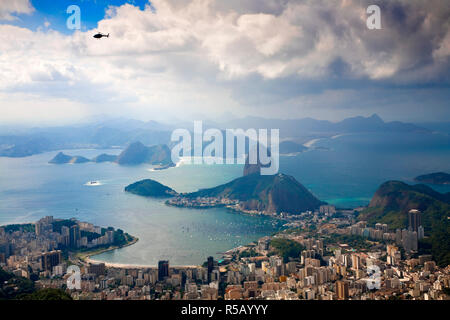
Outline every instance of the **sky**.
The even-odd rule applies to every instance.
[[[150,2],[143,0],[0,0],[0,124],[31,123],[70,123],[105,115],[171,122],[192,119],[220,119],[227,115],[291,119],[308,117],[337,121],[350,116],[378,114],[384,119],[416,122],[431,121],[448,121],[450,115],[450,1],[446,0],[227,0],[157,0]],[[67,7],[78,4],[81,14],[81,30],[71,30],[66,27]],[[381,10],[381,30],[367,28],[367,6],[377,4]],[[91,36],[98,32],[109,33],[109,38],[95,39]]]

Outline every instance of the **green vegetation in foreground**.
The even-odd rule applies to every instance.
[[[34,283],[32,280],[22,277],[15,276],[13,273],[7,272],[0,268],[0,300],[6,300],[10,299],[21,300],[72,300],[70,296],[62,290],[58,289],[46,289],[36,290]]]
[[[73,300],[69,294],[64,291],[60,289],[49,288],[45,288],[45,289],[38,290],[30,294],[23,295],[20,299],[23,300],[45,300],[49,301],[62,300]]]
[[[289,258],[299,259],[301,252],[306,248],[299,243],[295,241],[288,239],[276,238],[271,240],[270,244],[273,249],[273,252],[278,255],[282,257],[285,262],[289,262]]]
[[[16,276],[12,273],[5,271],[0,267],[0,300],[13,299],[20,299],[21,295],[33,293],[35,289],[33,281],[25,278]]]

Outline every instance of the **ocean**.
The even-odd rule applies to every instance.
[[[119,228],[139,238],[138,242],[134,245],[97,255],[92,259],[115,263],[146,265],[156,265],[159,259],[168,259],[172,265],[193,265],[202,264],[208,256],[219,257],[221,253],[237,246],[243,245],[280,230],[283,223],[273,218],[235,213],[223,208],[200,210],[165,206],[164,200],[141,197],[123,192],[125,185],[146,178],[154,179],[180,192],[187,192],[222,184],[242,175],[243,165],[184,165],[159,171],[152,171],[150,165],[122,166],[112,163],[93,163],[54,165],[48,163],[59,151],[55,151],[23,158],[0,158],[0,225],[35,221],[46,215],[52,215],[56,218],[75,218],[98,225]],[[380,184],[391,179],[413,183],[413,178],[418,175],[438,171],[450,172],[450,136],[438,134],[406,134],[368,134],[346,135],[318,140],[311,145],[311,149],[296,156],[281,156],[280,161],[280,172],[292,175],[320,199],[342,208],[352,208],[367,204]],[[102,153],[119,154],[119,149],[103,150],[84,149],[80,150],[62,150],[68,154],[91,158]],[[450,192],[450,186],[431,186],[441,192]],[[89,185],[88,181],[100,181],[95,185]]]

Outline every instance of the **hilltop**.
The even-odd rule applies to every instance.
[[[90,161],[90,160],[84,157],[80,156],[71,156],[67,155],[62,152],[59,152],[53,159],[49,161],[49,163],[54,164],[59,164],[72,163],[70,164],[79,163],[85,163]]]
[[[169,165],[173,166],[171,158],[171,151],[167,145],[146,146],[140,142],[134,142],[127,147],[117,158],[117,163],[124,165],[136,165],[145,163],[157,165]]]
[[[450,208],[450,193],[442,194],[422,184],[416,185],[409,185],[399,181],[388,181],[380,186],[373,197],[367,209],[361,212],[358,218],[373,224],[379,222],[388,224],[391,229],[408,227],[408,221],[407,214],[410,209],[419,209],[422,213],[422,223],[425,230],[425,234],[426,238],[421,240],[419,244],[419,252],[424,253],[431,253],[438,264],[442,266],[450,264],[450,222],[449,218]]]
[[[423,214],[423,223],[426,232],[430,232],[433,224],[446,220],[450,209],[450,193],[442,194],[425,185],[420,184],[416,185],[411,185],[398,181],[389,181],[382,184],[375,193],[371,200],[368,208],[361,213],[360,218],[366,220],[370,223],[380,222],[389,224],[393,228],[402,228],[407,227],[407,214],[410,209],[419,209]]]
[[[199,190],[199,191],[182,195],[187,198],[206,197],[223,198],[239,201],[240,208],[244,210],[255,210],[270,213],[284,213],[298,214],[307,210],[313,210],[319,207],[322,203],[293,177],[284,174],[270,175],[261,175],[254,173],[236,179],[228,183],[212,188]]]

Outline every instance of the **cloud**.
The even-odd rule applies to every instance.
[[[406,99],[405,91],[414,97],[417,87],[449,87],[450,80],[450,6],[448,1],[433,0],[429,2],[405,0],[374,1],[381,6],[382,30],[367,30],[365,10],[371,1],[361,0],[327,0],[281,1],[272,0],[234,1],[193,0],[189,2],[178,0],[155,0],[143,10],[130,4],[109,8],[95,30],[65,35],[50,28],[34,32],[28,29],[9,25],[0,25],[0,93],[32,93],[59,104],[60,99],[67,99],[93,113],[112,113],[152,117],[159,116],[183,116],[194,113],[222,114],[225,109],[242,115],[262,110],[267,114],[301,115],[325,111],[326,116],[334,106],[335,111],[361,108],[359,101],[385,94],[395,100],[397,87],[404,91],[398,95],[404,102],[395,102],[397,110],[405,110],[415,99]],[[109,38],[98,40],[92,38],[93,32],[98,30],[110,34]],[[6,10],[0,4],[0,15]],[[23,5],[29,1],[14,1]],[[21,12],[16,8],[7,12]]]
[[[14,15],[15,14],[31,14],[34,10],[34,9],[29,0],[8,0],[0,2],[0,20],[5,20],[9,21],[17,19]]]

